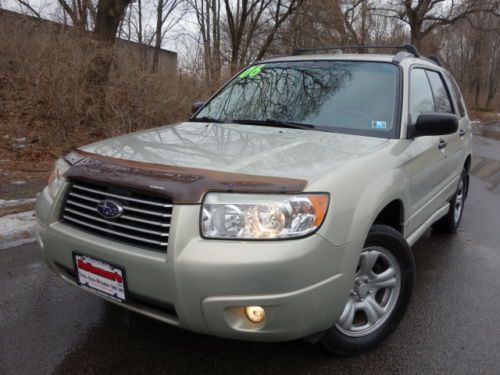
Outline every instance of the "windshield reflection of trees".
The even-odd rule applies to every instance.
[[[270,68],[266,68],[258,75],[252,78],[237,79],[206,107],[207,113],[201,113],[202,116],[207,115],[225,120],[240,119],[265,120],[269,119],[294,122],[302,122],[308,118],[313,117],[319,113],[323,105],[330,100],[332,96],[345,86],[346,82],[352,79],[352,64],[332,63],[320,64],[316,63],[314,67],[296,64],[292,66],[274,66]]]

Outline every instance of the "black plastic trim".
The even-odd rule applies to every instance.
[[[351,49],[400,49],[405,51],[409,53],[415,57],[421,57],[416,47],[410,44],[405,44],[403,45],[387,45],[385,46],[381,45],[355,46],[357,45],[335,46],[329,47],[307,48],[298,48],[294,50],[292,54],[293,56],[302,55],[305,53],[319,51],[320,51]]]

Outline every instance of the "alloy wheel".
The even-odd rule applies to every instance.
[[[461,179],[459,185],[456,195],[455,199],[454,214],[454,220],[456,224],[460,219],[463,208],[464,198],[464,186],[463,179]]]
[[[342,314],[335,327],[342,333],[348,336],[355,337],[365,336],[375,331],[388,319],[395,307],[398,299],[401,287],[401,270],[398,262],[392,253],[381,247],[370,247],[362,251],[354,279],[354,284]]]

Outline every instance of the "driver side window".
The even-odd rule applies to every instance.
[[[432,90],[426,73],[424,69],[412,69],[410,75],[410,105],[409,109],[411,118],[411,123],[414,125],[419,115],[424,113],[435,112],[435,105]]]

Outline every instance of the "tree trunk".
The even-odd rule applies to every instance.
[[[125,11],[131,0],[98,0],[97,13],[94,34],[99,44],[91,65],[87,81],[93,86],[102,86],[106,84],[109,77],[109,73],[112,61],[112,56],[110,52],[110,47],[114,44],[119,24],[123,18]]]
[[[487,111],[490,107],[491,103],[492,99],[493,101],[494,95],[490,92],[489,91],[486,99],[485,108]]]
[[[131,0],[98,0],[96,22],[94,33],[98,41],[108,44],[113,44],[116,38],[116,35],[119,24],[125,13],[126,8],[130,4]]]
[[[161,47],[162,37],[162,29],[163,21],[162,23],[163,15],[163,0],[158,0],[157,11],[156,33],[155,40],[155,44],[153,57],[152,72],[156,73],[158,69],[159,57]]]
[[[212,17],[213,29],[212,44],[213,42],[212,55],[211,70],[212,80],[217,82],[220,80],[221,68],[220,43],[220,0],[212,0]]]
[[[475,109],[479,109],[480,105],[480,98],[481,86],[481,82],[479,78],[475,83],[474,101],[474,105]]]
[[[415,23],[410,25],[411,29],[411,44],[414,45],[420,52],[422,37],[420,30],[420,29],[417,23]]]
[[[248,0],[244,0],[236,2],[236,11],[234,15],[230,4],[230,0],[225,0],[226,15],[228,19],[229,33],[230,35],[231,47],[230,68],[231,74],[235,74],[239,68],[239,57],[243,34],[247,20],[249,16]]]

